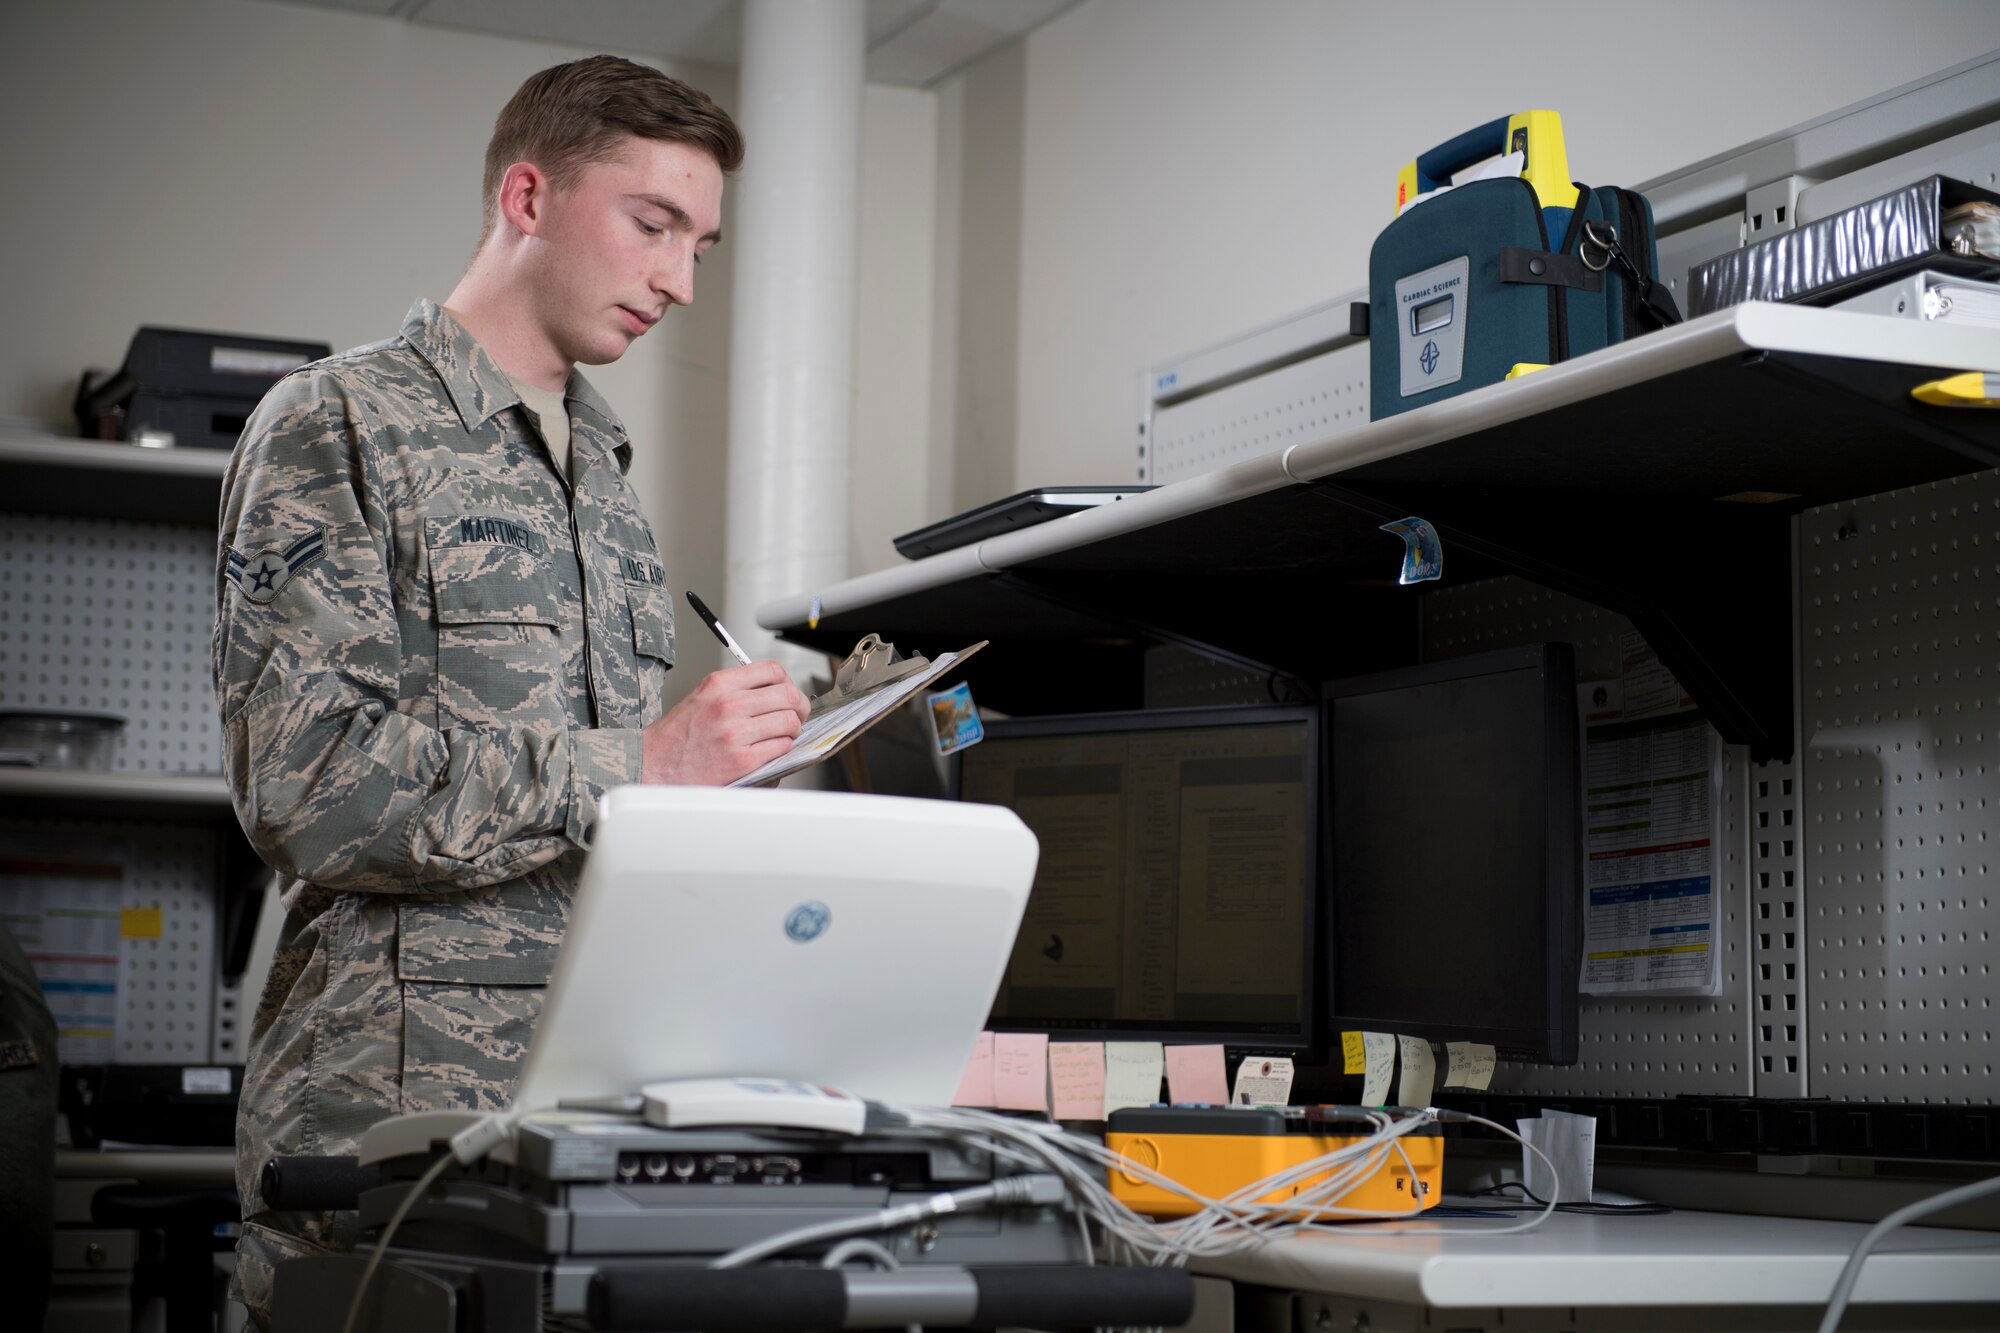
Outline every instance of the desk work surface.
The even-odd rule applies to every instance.
[[[1305,1233],[1224,1259],[1196,1261],[1196,1272],[1273,1287],[1446,1308],[1606,1307],[1824,1304],[1851,1249],[1868,1228],[1860,1223],[1687,1211],[1659,1215],[1591,1216],[1557,1213],[1533,1231],[1491,1235],[1521,1221],[1444,1218],[1355,1225],[1336,1234]],[[1871,1253],[1854,1292],[1856,1303],[2000,1302],[2000,1233],[1906,1226],[1889,1234]]]

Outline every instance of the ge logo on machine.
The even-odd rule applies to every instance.
[[[1428,340],[1419,355],[1419,362],[1424,373],[1428,375],[1433,373],[1440,359],[1440,351],[1434,340]]]
[[[830,923],[830,910],[824,903],[817,901],[808,901],[792,909],[785,922],[785,933],[791,940],[801,943],[810,942],[824,932]]]

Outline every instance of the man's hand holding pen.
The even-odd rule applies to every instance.
[[[725,785],[790,750],[810,710],[810,703],[777,662],[766,660],[715,671],[643,733],[642,782],[682,785]]]
[[[725,785],[789,751],[810,711],[810,703],[776,661],[752,662],[705,604],[691,590],[685,594],[690,606],[740,665],[715,672],[704,679],[689,696],[644,730],[641,782],[678,785]]]

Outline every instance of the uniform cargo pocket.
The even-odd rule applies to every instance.
[[[496,543],[457,543],[457,522],[433,519],[430,548],[433,605],[438,632],[439,726],[484,730],[521,725],[561,730],[566,716],[557,630],[561,623],[555,579],[545,557],[532,550]]]
[[[559,915],[469,899],[458,901],[411,901],[398,904],[396,963],[398,980],[497,985],[543,985],[549,980],[565,926]]]
[[[403,1058],[401,1074],[401,1110],[408,1111],[439,1109],[504,1110],[542,1006],[565,924],[559,914],[506,905],[476,893],[472,897],[400,903],[397,910],[396,967],[403,1004]]]
[[[403,1055],[400,1108],[404,1112],[447,1109],[497,1111],[507,1108],[544,1001],[545,987],[515,985],[465,985],[406,981],[403,986]]]

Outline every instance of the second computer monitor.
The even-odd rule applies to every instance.
[[[1492,1044],[1504,1058],[1573,1064],[1578,1040],[1579,901],[1581,892],[1580,765],[1573,656],[1569,645],[1557,643],[1477,654],[1330,684],[1324,693],[1331,799],[1328,934],[1333,1026]]]
[[[1318,709],[1308,706],[1263,706],[1046,717],[990,722],[983,742],[954,756],[953,795],[1013,809],[1040,838],[1041,863],[993,1014],[994,1027],[1078,1036],[1218,1042],[1264,1049],[1311,1046],[1315,1034],[1314,953],[1317,888]]]

